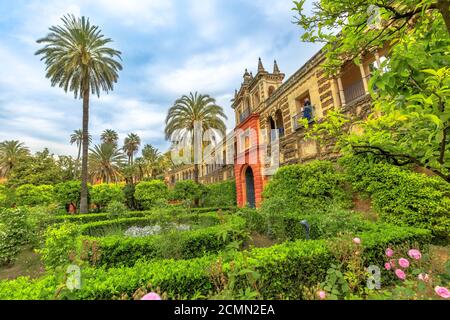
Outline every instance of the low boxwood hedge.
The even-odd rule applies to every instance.
[[[200,258],[185,260],[160,260],[148,262],[140,261],[132,267],[105,268],[83,268],[82,273],[82,289],[65,295],[64,290],[57,298],[55,294],[61,282],[55,275],[48,276],[35,280],[20,278],[10,281],[0,282],[0,299],[44,299],[66,298],[75,299],[109,299],[130,298],[137,289],[159,288],[171,298],[190,298],[209,295],[216,290],[212,265],[218,265],[219,256],[205,256]],[[227,278],[232,273],[236,276],[236,290],[247,286],[246,270],[253,270],[259,273],[258,286],[263,299],[302,299],[301,286],[313,286],[324,280],[327,270],[334,261],[334,255],[327,243],[332,240],[317,240],[288,242],[268,248],[252,250],[248,252],[237,252],[231,256],[224,256],[221,265],[222,275]],[[400,227],[388,225],[381,225],[355,235],[361,237],[366,262],[382,266],[384,262],[384,250],[389,245],[418,243],[424,246],[431,240],[431,231],[407,227]]]

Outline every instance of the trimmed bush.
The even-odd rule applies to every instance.
[[[331,161],[314,161],[307,164],[290,165],[280,168],[267,185],[263,193],[264,201],[262,205],[263,207],[266,200],[275,199],[282,203],[284,212],[316,213],[322,211],[326,211],[331,205],[338,204],[342,206],[349,206],[349,200],[344,189],[344,175],[336,171]]]
[[[28,206],[47,205],[54,202],[54,190],[53,186],[49,185],[45,185],[35,186],[30,184],[26,184],[21,186],[16,189],[15,193],[15,197],[16,205],[21,206]]]
[[[157,180],[146,182],[141,182],[136,185],[135,192],[135,197],[145,211],[159,206],[167,204],[169,193],[168,188],[164,182]]]
[[[77,209],[79,206],[81,194],[81,181],[69,181],[67,182],[57,184],[54,188],[55,198],[59,205],[67,210],[70,205]]]
[[[191,180],[186,180],[182,181],[178,181],[175,186],[172,192],[172,196],[173,200],[184,201],[189,202],[192,206],[196,201],[198,202],[202,196],[203,190],[202,186],[198,184]]]
[[[28,209],[21,207],[23,208],[9,209],[0,209],[0,265],[7,264],[13,262],[20,250],[21,246],[29,242],[30,238],[30,227],[28,223]]]
[[[95,205],[99,211],[104,210],[109,204],[113,202],[117,202],[124,203],[125,201],[125,197],[122,191],[122,186],[115,184],[99,184],[93,186],[90,193],[91,197],[91,203]]]
[[[335,259],[333,253],[329,250],[328,242],[324,240],[304,241],[300,240],[262,249],[257,249],[247,252],[238,252],[231,256],[208,256],[187,260],[164,260],[148,262],[141,261],[132,267],[121,267],[108,269],[88,268],[83,269],[83,285],[81,290],[71,293],[71,299],[101,300],[106,299],[120,299],[125,295],[129,298],[139,289],[158,288],[167,293],[168,297],[174,299],[182,298],[187,299],[202,295],[207,296],[216,291],[217,277],[227,279],[233,275],[235,279],[235,292],[248,286],[247,270],[253,270],[259,274],[257,284],[263,299],[303,299],[301,287],[315,286],[324,280],[328,269]],[[384,255],[380,256],[387,246],[395,244],[427,243],[430,239],[430,231],[412,228],[386,225],[359,234],[367,261],[382,266],[385,259]],[[52,275],[36,280],[24,278],[0,282],[0,299],[53,299],[60,284],[56,276]]]
[[[231,242],[239,239],[243,240],[243,230],[245,226],[245,222],[241,217],[225,216],[225,223],[219,224],[219,219],[216,214],[204,214],[196,217],[183,215],[168,221],[167,217],[147,218],[119,219],[117,223],[99,222],[87,225],[81,227],[83,234],[97,234],[102,228],[115,227],[146,226],[150,224],[164,225],[170,222],[183,223],[199,223],[207,226],[183,232],[173,231],[165,234],[134,238],[116,235],[103,237],[82,237],[84,250],[82,254],[91,264],[109,267],[121,265],[131,266],[141,259],[149,260],[166,258],[188,259],[201,256],[207,253],[219,251]]]
[[[406,169],[384,163],[371,163],[363,158],[355,157],[348,157],[341,160],[345,168],[350,182],[355,190],[370,197],[375,210],[379,215],[382,221],[398,225],[411,226],[432,230],[434,235],[441,238],[447,238],[450,234],[450,184],[437,177],[429,177],[423,174],[412,172]]]
[[[210,184],[206,186],[208,191],[206,196],[204,200],[204,206],[237,206],[236,199],[237,199],[236,194],[236,185],[234,180],[230,180],[220,183]]]
[[[0,184],[0,208],[9,206],[8,205],[8,201],[9,195],[8,189],[4,185]]]

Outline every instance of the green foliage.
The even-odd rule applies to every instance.
[[[212,222],[218,224],[218,218],[216,214],[204,214],[197,217],[190,215],[180,216],[172,218],[166,216],[142,218],[120,219],[115,224],[107,221],[81,226],[83,233],[92,235],[101,233],[101,231],[115,226],[123,230],[124,227],[134,226],[161,225],[172,223],[186,223],[190,224],[197,223],[206,225],[196,229],[194,225],[192,230],[183,232],[172,231],[159,235],[133,238],[120,235],[114,235],[102,237],[83,237],[82,241],[86,250],[81,254],[92,264],[109,267],[120,265],[132,266],[137,261],[141,259],[147,260],[168,258],[183,259],[189,259],[201,256],[208,253],[215,252],[225,248],[227,244],[242,238],[242,231],[245,226],[245,221],[238,217],[225,217],[224,223],[217,225],[209,226]]]
[[[195,203],[199,201],[202,195],[203,187],[202,189],[201,185],[191,180],[184,180],[182,181],[178,181],[175,185],[173,191],[172,196],[174,200],[182,201],[186,201],[190,202],[191,206]]]
[[[106,209],[107,213],[108,213],[109,219],[114,219],[122,217],[126,214],[127,210],[126,206],[122,203],[124,202],[117,201],[113,201],[109,203]]]
[[[219,182],[221,183],[210,184],[206,186],[208,191],[204,200],[203,205],[208,207],[217,206],[219,207],[224,206],[236,206],[236,185],[234,180],[228,180],[230,181]]]
[[[136,209],[140,209],[138,207],[138,204],[136,200],[134,195],[135,193],[135,186],[136,185],[127,183],[124,187],[123,190],[124,195],[127,207],[132,210]]]
[[[388,164],[380,162],[372,163],[366,159],[359,157],[348,157],[341,160],[346,169],[349,180],[356,191],[363,192],[371,197],[373,206],[382,220],[393,224],[413,226],[432,230],[434,235],[438,237],[448,237],[450,233],[450,184],[439,178],[430,177]]]
[[[328,161],[314,161],[307,164],[291,165],[280,168],[267,185],[263,193],[264,200],[262,205],[263,211],[265,206],[269,210],[273,203],[266,203],[267,200],[272,200],[282,205],[281,209],[285,212],[299,212],[304,213],[325,211],[330,205],[335,204],[348,205],[348,199],[344,190],[343,183],[344,176],[336,171],[332,163]]]
[[[27,185],[22,185],[16,189],[15,194],[15,201],[18,206],[31,206],[46,205],[51,204],[54,200],[54,190],[53,186],[49,185],[44,185],[36,186],[29,184],[25,184]]]
[[[139,261],[133,267],[99,268],[83,268],[83,288],[73,293],[73,299],[109,299],[131,297],[139,289],[159,288],[170,299],[176,299],[182,296],[187,299],[201,295],[205,297],[223,290],[222,280],[229,282],[233,276],[235,296],[249,287],[249,273],[259,275],[252,282],[258,290],[258,296],[264,299],[304,299],[302,288],[314,286],[326,279],[327,271],[332,264],[337,262],[334,252],[330,252],[330,245],[335,239],[329,241],[319,240],[289,242],[268,248],[256,249],[246,252],[236,252],[230,256],[208,256],[187,260],[175,260]],[[362,232],[360,236],[366,261],[381,265],[385,262],[384,250],[390,244],[426,243],[430,238],[430,231],[412,228],[384,225],[369,231]],[[0,299],[54,299],[59,283],[56,276],[51,275],[35,280],[20,278],[16,280],[0,282]]]
[[[93,186],[90,193],[91,199],[91,203],[95,205],[100,212],[112,202],[117,202],[124,203],[125,199],[121,186],[116,184],[99,184]]]
[[[0,209],[0,265],[11,263],[19,252],[22,245],[26,244],[30,239],[30,228],[28,222],[28,209],[21,207],[23,208],[9,209]]]
[[[0,208],[5,208],[10,207],[12,206],[13,198],[14,195],[12,190],[8,188],[4,185],[0,184]]]
[[[35,185],[53,185],[62,181],[62,170],[53,156],[48,149],[44,149],[42,152],[38,152],[34,155],[24,157],[15,165],[11,171],[7,182],[7,186],[16,188],[22,185],[30,184]]]
[[[140,203],[144,210],[148,210],[155,207],[161,206],[162,204],[166,204],[169,196],[168,188],[164,182],[157,180],[146,182],[141,182],[136,186],[135,195],[136,200]]]
[[[40,249],[39,252],[42,256],[42,260],[47,268],[54,269],[59,267],[63,267],[72,262],[77,252],[77,243],[76,239],[79,234],[79,228],[73,224],[64,224],[57,227],[49,227],[45,233],[45,243],[44,248]]]
[[[81,181],[68,181],[61,183],[57,184],[54,188],[55,198],[61,207],[67,208],[69,205],[73,205],[77,209],[79,206],[81,194]]]

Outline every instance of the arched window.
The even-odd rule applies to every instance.
[[[275,138],[274,134],[272,130],[274,130],[276,129],[276,125],[274,120],[271,115],[270,117],[269,115],[267,122],[268,133],[268,137],[270,142],[274,140]]]
[[[269,97],[274,93],[275,89],[275,87],[274,86],[270,86],[268,90],[268,95]]]
[[[281,110],[277,110],[275,114],[275,121],[276,127],[279,131],[279,136],[282,137],[284,136],[284,129],[283,118]]]

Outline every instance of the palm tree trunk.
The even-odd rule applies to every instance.
[[[197,163],[195,163],[194,166],[194,180],[197,185],[199,182],[199,167]],[[199,207],[200,201],[200,199],[199,198],[195,198],[194,205],[195,203],[195,207]]]
[[[78,179],[79,165],[80,160],[81,156],[82,143],[81,142],[78,146],[78,153],[76,162],[75,171],[74,179]]]
[[[81,186],[80,212],[82,214],[88,213],[88,190],[87,186],[88,180],[88,154],[89,134],[88,130],[89,116],[89,87],[87,86],[83,94],[83,137],[82,160],[82,170],[81,175],[82,179]]]

